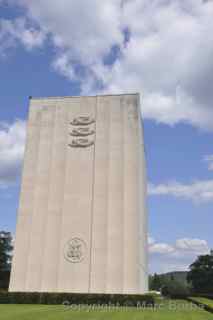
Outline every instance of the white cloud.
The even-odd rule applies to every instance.
[[[122,43],[123,38],[121,22],[121,0],[110,0],[106,1],[92,0],[88,2],[81,0],[76,1],[72,0],[61,0],[60,2],[55,0],[36,0],[19,0],[18,3],[22,4],[28,11],[28,15],[42,27],[42,29],[49,33],[56,47],[66,52],[72,62],[78,61],[83,64],[89,65],[107,54],[113,45]]]
[[[213,130],[213,93],[212,89],[213,75],[213,42],[211,34],[213,29],[213,2],[205,3],[201,0],[194,1],[190,0],[154,0],[150,1],[138,0],[110,0],[106,1],[92,0],[90,2],[69,0],[58,1],[54,0],[9,0],[5,2],[15,6],[19,5],[25,8],[25,16],[20,17],[13,20],[0,19],[0,42],[2,50],[19,42],[29,49],[42,46],[45,42],[51,40],[54,47],[55,56],[54,60],[50,62],[54,69],[65,76],[70,80],[80,81],[82,93],[93,93],[102,87],[104,92],[137,91],[142,92],[142,111],[143,117],[171,125],[181,122],[185,122],[200,128]],[[212,201],[213,196],[212,181],[200,181],[187,185],[176,183],[163,184],[156,186],[150,185],[150,194],[169,194],[191,200]],[[115,56],[112,49],[117,46],[119,54]],[[213,168],[209,159],[209,169]],[[106,65],[106,56],[110,62]],[[114,58],[110,59],[110,52]]]
[[[203,159],[206,164],[207,162],[208,169],[209,171],[213,171],[213,155],[205,155]]]
[[[23,157],[25,141],[25,122],[21,121],[22,120],[18,120],[11,125],[7,124],[1,124],[0,127],[0,187],[6,187],[9,185],[14,184],[19,176]]]
[[[212,92],[211,86],[213,65],[210,58],[213,53],[213,42],[209,31],[213,29],[213,2],[204,5],[202,1],[185,1],[170,1],[152,1],[148,3],[144,1],[129,1],[125,8],[125,22],[130,31],[131,35],[129,43],[123,50],[122,58],[115,63],[110,71],[106,70],[104,76],[105,85],[109,91],[120,91],[137,90],[143,92],[142,112],[144,117],[172,125],[179,122],[186,122],[198,127],[213,129],[213,121]]]
[[[165,243],[154,243],[150,246],[149,251],[151,253],[167,254],[173,252],[174,252],[174,248],[171,246]]]
[[[151,253],[168,254],[174,256],[186,255],[191,254],[205,254],[209,253],[210,249],[209,249],[207,241],[205,240],[194,238],[185,238],[177,239],[175,243],[176,244],[172,244],[156,242],[154,238],[150,238],[152,239],[151,243],[149,240],[149,252]]]
[[[199,239],[195,238],[183,238],[177,239],[175,243],[172,244],[157,242],[152,238],[153,242],[149,243],[150,263],[150,268],[151,272],[163,272],[176,271],[187,270],[190,264],[195,260],[198,255],[202,255],[209,254],[210,249],[206,240]]]
[[[197,238],[193,239],[187,238],[183,238],[181,239],[177,239],[175,247],[176,245],[177,250],[182,250],[194,252],[204,254],[209,252],[209,248],[206,240],[196,239]]]
[[[213,201],[213,180],[207,180],[199,181],[199,180],[189,184],[183,184],[176,182],[169,182],[165,184],[153,185],[155,184],[149,184],[148,190],[148,194],[151,196],[158,195],[169,195],[177,198],[181,198],[186,200],[190,200],[196,203],[200,203],[201,202],[205,203]]]
[[[43,43],[45,38],[45,34],[40,30],[34,27],[32,27],[28,26],[28,21],[24,18],[17,18],[12,21],[10,20],[4,19],[0,19],[0,50],[3,55],[5,50],[11,47],[16,46],[17,43],[21,43],[27,50],[30,50],[36,47],[40,47]]]
[[[33,26],[38,25],[40,29],[27,29],[24,37],[18,37],[28,48],[43,43],[44,36],[48,34],[56,50],[55,59],[51,63],[56,71],[62,74],[71,80],[80,81],[82,93],[87,94],[94,93],[101,86],[105,92],[136,91],[143,92],[142,112],[145,118],[172,125],[181,122],[187,123],[200,128],[213,130],[213,94],[211,85],[213,81],[213,63],[211,58],[213,54],[213,43],[211,34],[213,29],[213,2],[200,0],[195,1],[189,0],[154,0],[150,1],[138,0],[111,0],[105,1],[91,0],[90,2],[69,0],[58,1],[54,0],[9,0],[15,5],[19,4],[26,9],[27,17]],[[104,63],[115,46],[119,49],[119,55],[111,59],[109,64]]]

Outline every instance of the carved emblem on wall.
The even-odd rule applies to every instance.
[[[72,263],[78,263],[82,261],[85,257],[86,253],[86,245],[84,241],[82,239],[78,238],[72,238],[72,239],[68,241],[65,245],[64,250],[64,255],[65,259]]]
[[[70,123],[73,125],[88,125],[94,123],[95,121],[92,117],[88,116],[81,116],[74,118]]]
[[[71,132],[70,135],[75,136],[87,136],[93,134],[94,134],[94,130],[93,130],[88,127],[81,127],[73,129],[72,130]]]
[[[71,147],[76,148],[82,148],[91,146],[95,143],[93,139],[88,137],[88,138],[85,137],[95,134],[95,130],[92,128],[94,127],[89,125],[95,122],[95,121],[93,117],[89,116],[78,116],[71,121],[70,124],[74,126],[76,126],[71,129],[70,135],[75,138],[72,139],[71,143],[67,144]]]
[[[80,147],[88,147],[93,145],[94,143],[94,141],[87,139],[83,138],[79,138],[77,139],[73,139],[69,145],[71,147],[77,148]]]

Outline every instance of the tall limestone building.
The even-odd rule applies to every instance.
[[[146,184],[143,137],[138,94],[129,94],[125,95],[112,95],[89,97],[55,97],[30,99],[30,106],[19,209],[10,287],[10,291],[108,293],[143,293],[147,291],[147,217],[145,205],[146,197]]]

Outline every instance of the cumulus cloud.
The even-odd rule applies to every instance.
[[[0,19],[0,42],[1,46],[0,49],[3,54],[5,50],[11,47],[16,46],[17,43],[21,43],[27,50],[31,50],[32,48],[41,46],[42,45],[45,38],[45,34],[40,30],[34,27],[29,27],[26,19],[24,18],[17,18],[12,21],[5,19]]]
[[[209,254],[210,250],[209,246],[206,240],[199,239],[195,238],[183,238],[177,239],[174,244],[163,243],[155,241],[152,237],[152,241],[149,245],[150,261],[151,272],[161,272],[178,271],[187,270],[190,264],[195,260],[198,255],[202,255]]]
[[[185,238],[177,239],[175,243],[175,244],[162,243],[158,242],[153,238],[151,238],[152,240],[149,244],[149,252],[152,253],[167,254],[175,256],[182,254],[182,255],[195,254],[205,254],[209,253],[210,249],[209,248],[206,240],[199,239],[195,238]]]
[[[172,196],[177,198],[181,198],[186,200],[190,200],[196,203],[203,203],[212,202],[213,200],[213,180],[202,180],[200,181],[196,181],[190,184],[184,184],[176,182],[169,182],[165,184],[153,185],[155,184],[149,184],[148,190],[148,194],[151,196],[156,196],[160,195],[164,196],[167,195]]]
[[[150,246],[149,251],[150,253],[154,253],[167,254],[173,252],[174,252],[174,248],[171,246],[165,243],[154,243]]]
[[[197,253],[204,254],[209,252],[209,248],[207,242],[207,241],[199,239],[181,238],[183,239],[178,239],[175,246],[177,250],[183,250],[189,252],[189,251]]]
[[[18,120],[11,125],[7,124],[0,124],[0,187],[3,188],[15,183],[20,174],[20,170],[22,162],[24,150],[25,140],[25,122],[21,121],[22,120]]]
[[[106,70],[103,79],[108,90],[115,92],[119,90],[127,91],[136,89],[143,92],[142,112],[144,117],[172,125],[179,122],[183,122],[207,129],[213,129],[213,124],[212,89],[211,89],[213,65],[210,58],[213,53],[213,43],[209,30],[213,30],[213,2],[205,4],[201,1],[185,1],[173,0],[171,1],[150,1],[148,5],[146,1],[128,1],[124,9],[124,20],[131,35],[129,42],[123,50],[121,59],[117,60],[110,71]]]
[[[81,93],[88,94],[98,92],[121,92],[138,91],[142,93],[142,111],[144,118],[171,125],[182,122],[204,129],[213,130],[213,92],[211,86],[213,79],[213,43],[211,34],[213,29],[213,1],[193,0],[154,0],[150,1],[136,0],[109,0],[104,2],[96,0],[91,0],[90,2],[69,0],[58,1],[54,0],[9,0],[15,5],[19,4],[25,9],[28,21],[39,26],[40,32],[35,43],[41,43],[43,35],[47,35],[54,47],[55,57],[51,64],[57,72],[61,73],[70,80],[78,80],[81,86]],[[32,32],[29,36],[30,46],[36,33]]]
[[[73,63],[77,61],[83,64],[88,65],[95,63],[96,59],[100,59],[108,53],[113,45],[122,43],[123,36],[120,16],[121,16],[121,0],[109,0],[101,3],[99,0],[91,0],[90,2],[86,2],[83,0],[76,1],[72,0],[61,0],[60,2],[55,0],[40,0],[36,1],[32,0],[19,0],[18,2],[26,8],[29,16],[41,26],[43,30],[49,33],[55,46],[62,50],[61,52],[65,51]]]

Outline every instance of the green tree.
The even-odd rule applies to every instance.
[[[9,284],[9,280],[11,265],[11,253],[13,248],[12,243],[12,237],[10,232],[0,231],[0,288],[2,288],[7,289]]]
[[[192,290],[196,293],[211,293],[212,295],[213,289],[213,254],[208,254],[210,255],[202,255],[197,258],[195,262],[190,265],[190,270],[188,273],[187,277],[187,281],[191,284]]]
[[[181,298],[189,295],[189,288],[183,283],[174,279],[173,280],[169,279],[165,279],[165,280],[162,285],[162,290],[161,288],[162,295],[171,297],[172,298]]]
[[[155,273],[154,276],[151,276],[150,283],[150,290],[158,290],[156,291],[160,290],[161,286],[161,279],[159,275]]]

